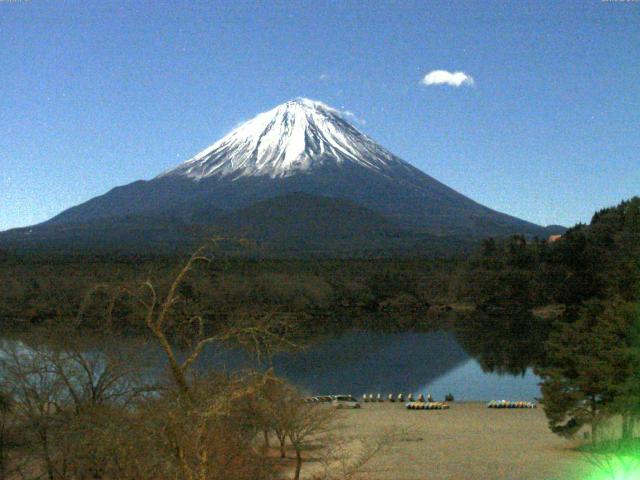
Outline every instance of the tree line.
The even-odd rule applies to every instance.
[[[520,372],[531,366],[542,379],[542,402],[552,431],[569,437],[586,425],[590,426],[594,443],[607,436],[599,428],[613,418],[621,418],[621,436],[627,441],[634,436],[640,408],[640,197],[596,213],[589,225],[580,224],[570,229],[556,241],[530,240],[517,236],[504,241],[486,240],[470,261],[468,269],[469,295],[476,307],[474,314],[460,323],[458,330],[467,348],[478,356],[486,369]]]
[[[202,310],[207,324],[221,324],[235,316],[268,310],[277,310],[295,317],[308,328],[335,331],[347,328],[374,328],[407,329],[433,322],[447,305],[455,303],[455,290],[464,261],[458,258],[446,259],[416,258],[412,259],[346,260],[327,260],[255,259],[243,257],[219,257],[201,269],[198,276],[187,279],[180,287],[182,296],[191,304]],[[137,323],[132,319],[125,303],[121,302],[108,287],[116,283],[132,286],[150,279],[161,289],[166,288],[169,280],[180,268],[183,258],[170,256],[100,256],[12,255],[0,259],[0,319],[6,327],[15,326],[22,331],[26,326],[47,323],[65,324],[75,321],[79,311],[83,311],[85,325],[99,325],[105,321],[105,305],[112,303],[113,315],[123,328],[136,328]],[[92,305],[85,305],[87,297],[92,297]]]

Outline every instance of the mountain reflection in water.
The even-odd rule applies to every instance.
[[[365,393],[381,394],[386,398],[387,394],[431,393],[436,400],[451,392],[457,400],[479,400],[502,399],[534,400],[539,395],[538,378],[528,369],[524,375],[502,375],[483,371],[478,361],[468,355],[452,333],[443,331],[390,333],[351,331],[339,335],[316,340],[304,351],[277,354],[273,360],[275,372],[303,390],[307,395],[338,394],[351,394],[359,396]],[[210,345],[202,354],[197,363],[198,369],[232,372],[255,365],[247,354],[238,349]],[[148,375],[154,377],[162,374],[165,363],[164,354],[152,343],[140,344],[138,339],[120,337],[116,343],[111,342],[108,348],[139,349]],[[2,340],[3,349],[9,343],[28,350],[39,347],[28,346],[15,337]],[[89,348],[98,353],[103,347],[94,343]]]
[[[352,331],[316,342],[303,352],[277,354],[273,362],[276,372],[311,395],[346,393],[360,396],[365,393],[382,393],[385,397],[389,393],[430,393],[441,400],[450,391],[458,400],[487,400],[496,398],[512,398],[532,400],[539,395],[538,378],[529,371],[524,376],[504,375],[483,372],[478,362],[470,357],[458,343],[453,333],[443,331],[423,333],[419,332],[385,333]],[[223,367],[230,371],[248,365],[248,357],[236,350],[227,350],[216,356],[205,354],[200,363],[201,367],[218,368]]]

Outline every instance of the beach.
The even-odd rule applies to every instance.
[[[576,443],[557,436],[549,431],[544,413],[540,407],[533,409],[490,409],[480,402],[451,402],[449,410],[407,410],[402,403],[363,403],[361,409],[345,410],[341,416],[341,429],[344,434],[371,441],[385,435],[390,437],[390,443],[365,466],[361,478],[380,480],[427,479],[431,480],[468,479],[570,480],[584,479],[593,468],[581,454],[572,450]]]

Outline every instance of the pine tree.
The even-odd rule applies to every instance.
[[[552,432],[569,437],[583,425],[591,425],[593,442],[598,441],[598,425],[606,418],[615,413],[616,400],[620,400],[624,386],[635,373],[630,333],[633,320],[628,304],[620,302],[607,302],[591,300],[573,312],[567,312],[555,326],[546,344],[547,355],[544,368],[536,370],[543,380],[541,385],[544,409]]]
[[[640,303],[627,303],[620,308],[620,313],[629,319],[630,326],[628,336],[628,342],[626,348],[626,357],[628,362],[626,368],[628,374],[622,384],[617,388],[616,397],[611,407],[612,413],[619,414],[622,418],[622,436],[623,440],[630,440],[635,437],[635,426],[640,418]]]

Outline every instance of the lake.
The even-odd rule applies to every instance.
[[[519,399],[532,401],[540,395],[539,378],[529,370],[523,376],[505,375],[483,372],[478,362],[469,356],[456,340],[454,334],[445,331],[422,333],[413,332],[395,333],[381,333],[353,331],[315,343],[304,352],[278,354],[274,359],[275,372],[285,377],[308,393],[315,395],[344,393],[359,396],[365,393],[381,394],[386,397],[390,393],[430,394],[436,399],[441,399],[450,391],[457,400]],[[225,351],[222,355],[215,357],[205,354],[200,363],[204,366],[233,370],[242,366],[247,361],[243,353]]]
[[[309,395],[350,394],[360,397],[364,393],[381,394],[385,397],[389,394],[430,394],[436,399],[443,399],[447,393],[452,393],[456,400],[470,401],[475,400],[487,401],[492,399],[533,400],[540,396],[539,379],[530,371],[520,376],[483,372],[478,362],[468,355],[456,340],[454,333],[442,331],[424,333],[420,332],[386,333],[351,331],[339,335],[316,341],[304,351],[278,354],[274,357],[273,365],[277,374],[286,378]],[[250,365],[249,357],[241,350],[225,348],[206,348],[198,362],[198,368],[234,371]],[[165,361],[159,350],[146,344],[144,356],[156,374]],[[126,342],[123,338],[119,338],[119,345]],[[16,342],[15,338],[3,342]]]

